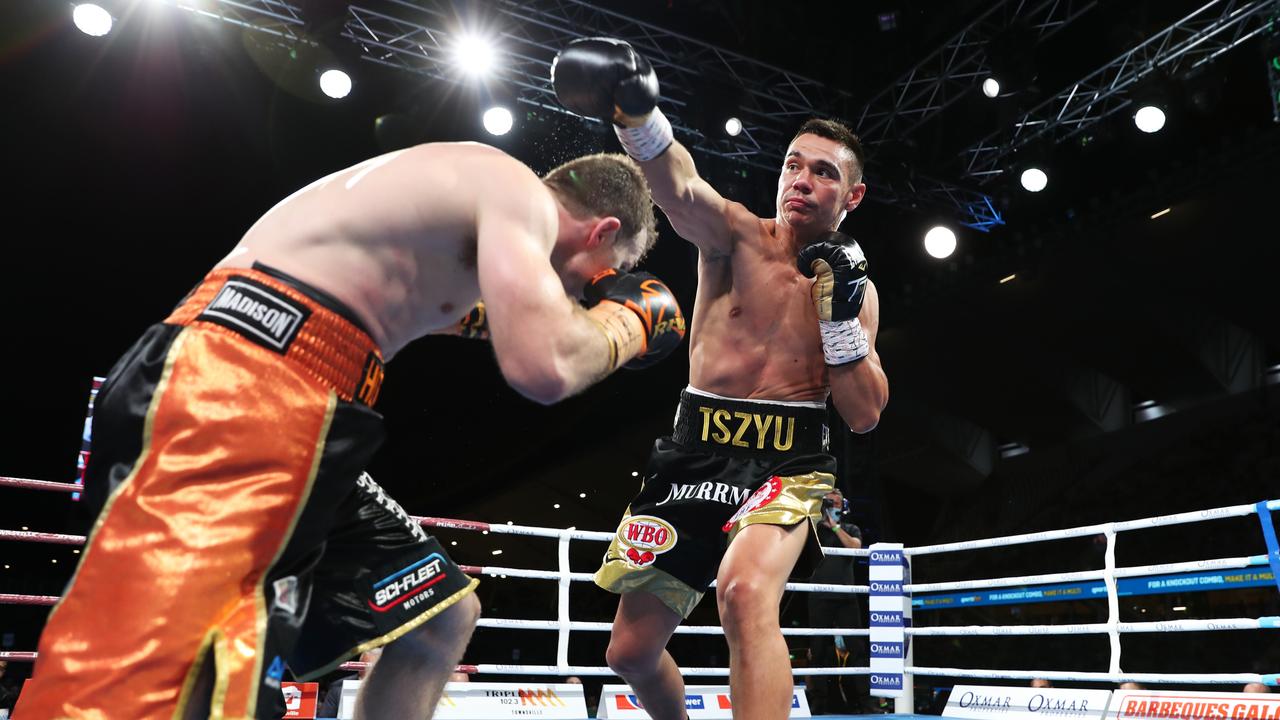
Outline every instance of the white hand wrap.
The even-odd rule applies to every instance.
[[[672,127],[659,108],[655,107],[651,112],[643,125],[632,128],[614,126],[615,133],[627,154],[637,161],[648,161],[661,155],[674,141]]]
[[[869,355],[869,344],[867,336],[858,318],[846,321],[835,321],[819,320],[825,360],[826,364],[834,366],[847,364],[861,359]]]

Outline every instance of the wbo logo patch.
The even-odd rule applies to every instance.
[[[782,480],[777,476],[772,476],[754,492],[722,527],[723,532],[730,532],[734,524],[747,515],[769,504],[781,494],[782,488]]]
[[[668,551],[675,546],[678,540],[678,535],[674,527],[661,518],[647,515],[638,515],[626,519],[620,526],[617,532],[617,538],[619,549],[629,564],[635,567],[645,567],[653,563],[657,556]]]

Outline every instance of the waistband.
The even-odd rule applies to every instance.
[[[750,457],[771,457],[825,453],[828,449],[827,409],[793,404],[728,398],[691,392],[686,388],[681,394],[672,439],[685,446],[717,453]]]
[[[325,297],[323,302],[312,296],[307,287],[292,283],[281,273],[268,273],[258,269],[223,268],[212,270],[164,321],[169,324],[187,326],[196,323],[210,323],[232,331],[251,342],[272,351],[297,364],[334,391],[340,399],[370,406],[375,405],[385,372],[380,350],[368,334],[343,315],[351,315],[329,307],[335,300]]]

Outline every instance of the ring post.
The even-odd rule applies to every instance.
[[[868,606],[869,611],[870,659],[870,693],[872,697],[894,698],[897,706],[902,704],[904,695],[905,653],[905,616],[909,609],[904,591],[904,556],[902,543],[875,543],[871,546],[869,570],[870,592]]]
[[[903,692],[901,696],[895,700],[895,713],[909,715],[915,713],[914,702],[914,677],[908,668],[914,667],[914,647],[910,637],[906,636],[904,640],[904,659]],[[909,589],[911,582],[910,556],[904,553],[902,557],[902,563],[904,575],[903,586],[903,606],[904,628],[909,628],[913,627],[912,593]]]
[[[571,581],[570,563],[569,558],[570,530],[560,531],[558,542],[558,560],[559,570],[557,606],[558,625],[557,638],[557,667],[562,670],[568,667],[568,650],[570,627],[569,593]]]

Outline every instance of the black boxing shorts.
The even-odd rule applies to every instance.
[[[750,524],[792,525],[808,520],[811,527],[805,550],[791,577],[808,577],[823,557],[815,529],[821,518],[821,500],[834,488],[836,461],[827,451],[827,411],[824,403],[775,402],[733,399],[704,393],[690,387],[683,391],[672,436],[657,439],[649,458],[640,490],[627,509],[594,580],[603,589],[620,594],[639,589],[652,593],[683,617],[688,617],[716,576],[723,555],[737,533]]]

